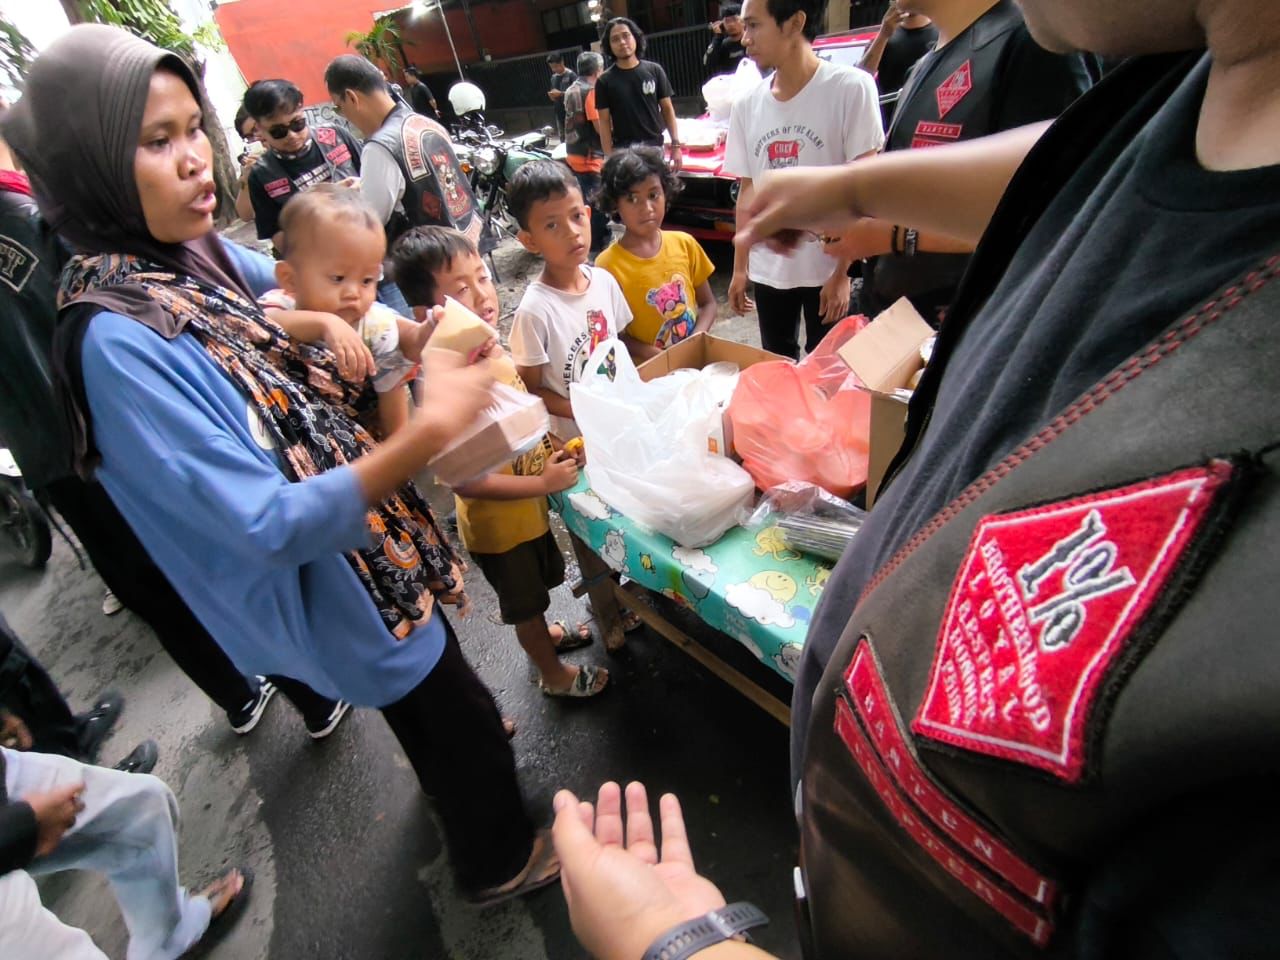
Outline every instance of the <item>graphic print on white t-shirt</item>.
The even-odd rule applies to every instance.
[[[594,348],[605,339],[618,336],[631,322],[632,314],[615,279],[604,270],[584,265],[582,269],[590,279],[588,289],[582,294],[567,293],[537,281],[529,285],[516,312],[510,337],[510,354],[518,367],[542,367],[542,382],[528,387],[541,386],[568,399],[570,384],[579,380]],[[552,415],[551,431],[564,440],[576,436],[576,425],[571,419]]]
[[[883,146],[883,134],[875,82],[863,71],[822,61],[805,87],[787,101],[779,101],[773,94],[770,79],[764,79],[733,104],[723,171],[727,174],[754,179],[771,170],[844,164]],[[779,254],[760,244],[751,250],[748,275],[752,281],[783,289],[820,286],[830,278],[837,264],[818,242],[806,243],[789,255]]]

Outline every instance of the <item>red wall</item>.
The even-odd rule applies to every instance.
[[[289,79],[301,88],[307,105],[329,101],[322,72],[333,57],[355,51],[344,43],[346,33],[371,29],[374,13],[395,5],[383,0],[311,0],[302,7],[277,0],[226,0],[215,9],[216,21],[247,82],[274,77]],[[481,41],[492,59],[523,55],[546,49],[539,10],[563,5],[564,0],[499,0],[491,3],[472,3],[471,9]],[[425,72],[451,71],[455,64],[441,20],[439,9],[423,14],[398,13],[407,59]],[[446,13],[460,60],[465,64],[483,59],[461,6],[452,6]]]
[[[471,4],[472,15],[482,44],[493,59],[522,55],[545,49],[545,40],[538,15],[527,0],[499,0],[493,3]],[[398,14],[408,60],[425,72],[447,71],[454,68],[454,61],[442,23],[440,11],[434,10],[422,15]],[[465,14],[460,7],[452,7],[448,12],[448,23],[458,55],[463,64],[480,61],[483,55],[477,48]]]
[[[351,31],[367,32],[373,25],[373,14],[390,6],[385,0],[311,0],[303,6],[271,0],[237,0],[219,5],[213,14],[246,82],[277,77],[291,80],[301,88],[307,104],[326,102],[330,99],[323,83],[323,71],[334,56],[356,52],[345,44],[344,36]]]

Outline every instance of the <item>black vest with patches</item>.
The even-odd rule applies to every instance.
[[[1223,289],[1211,292],[944,508],[868,582],[813,697],[800,800],[808,956],[824,958],[1140,957],[1208,954],[1195,943],[1162,941],[1182,916],[1217,918],[1218,956],[1262,956],[1275,950],[1250,939],[1266,911],[1248,903],[1248,891],[1275,888],[1273,788],[1280,779],[1280,663],[1275,644],[1280,607],[1273,581],[1280,528],[1280,417],[1275,402],[1280,306],[1280,251]],[[1011,184],[968,274],[910,410],[906,441],[888,481],[922,434],[952,347],[981,307],[1058,184],[1119,115],[1097,100],[1087,112],[1075,111],[1047,133]]]
[[[886,136],[886,151],[919,149],[986,136],[1001,130],[997,112],[1003,98],[1017,94],[1007,89],[1004,78],[1006,64],[1015,43],[1027,41],[1023,19],[1011,0],[1002,0],[942,49],[925,55],[908,75]],[[871,278],[872,299],[866,305],[873,315],[903,296],[911,297],[928,321],[937,325],[936,311],[949,303],[970,261],[969,254],[921,253],[911,257],[883,256],[876,259]]]
[[[437,225],[455,228],[474,239],[479,235],[481,220],[469,182],[454,153],[448,134],[440,124],[402,104],[393,111],[383,125],[369,140],[388,150],[396,161],[406,182],[402,199],[403,215],[396,211],[387,225],[388,243],[393,242],[401,233],[414,226]]]

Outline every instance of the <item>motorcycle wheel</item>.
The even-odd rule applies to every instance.
[[[6,482],[0,485],[0,529],[14,549],[18,561],[30,569],[38,569],[46,564],[52,552],[52,536],[48,521],[38,504],[25,490]]]

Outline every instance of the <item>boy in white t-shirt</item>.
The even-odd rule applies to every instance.
[[[741,43],[762,72],[775,72],[733,104],[723,172],[740,178],[739,211],[750,201],[753,179],[770,170],[804,166],[839,165],[880,151],[884,138],[875,83],[869,73],[820,60],[812,48],[825,7],[825,0],[747,0],[742,11],[744,31]],[[813,235],[788,256],[758,244],[747,254],[735,248],[734,273],[729,290],[730,308],[742,315],[754,306],[747,294],[748,279],[753,283],[763,348],[798,360],[800,312],[805,315],[806,352],[813,352],[825,332],[824,325],[839,321],[847,314],[850,294],[848,263],[826,254],[819,237]]]
[[[579,435],[569,400],[569,384],[578,380],[593,349],[603,340],[615,337],[632,322],[632,313],[615,279],[606,271],[587,264],[591,241],[590,210],[571,171],[561,163],[547,160],[530,162],[519,169],[508,186],[508,207],[520,226],[518,237],[526,249],[543,257],[544,267],[540,277],[528,286],[516,311],[510,338],[510,353],[527,388],[542,398],[551,416],[551,432],[563,442]]]

